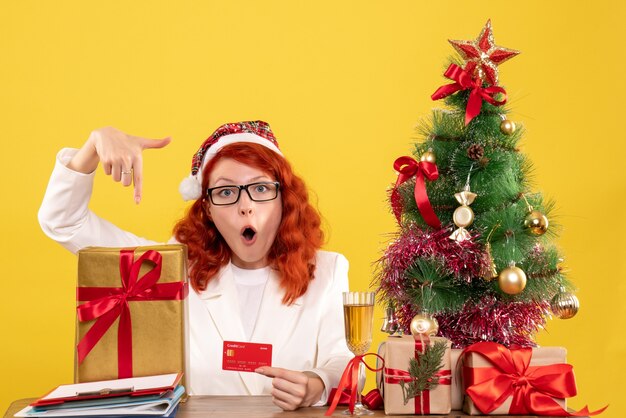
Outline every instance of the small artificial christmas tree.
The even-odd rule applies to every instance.
[[[417,128],[424,139],[416,144],[413,157],[401,157],[394,163],[399,178],[390,194],[391,207],[401,228],[379,261],[376,282],[381,300],[392,309],[400,329],[434,333],[449,338],[455,347],[463,347],[479,341],[492,341],[506,345],[535,346],[533,338],[550,314],[565,319],[577,313],[578,302],[564,273],[562,259],[554,244],[555,228],[550,220],[553,204],[532,191],[529,179],[531,164],[517,147],[525,131],[506,118],[506,92],[498,83],[498,65],[520,53],[495,44],[489,20],[475,41],[449,41],[464,61],[453,60],[444,75],[453,82],[439,88],[432,96],[433,100],[445,99],[448,109],[434,109],[431,117]]]

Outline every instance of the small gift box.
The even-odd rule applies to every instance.
[[[515,348],[509,349],[499,344],[491,342],[481,342],[468,347],[464,350],[462,362],[464,386],[466,393],[464,411],[471,415],[524,415],[528,414],[560,416],[566,415],[566,398],[576,395],[576,389],[572,366],[565,363],[566,359],[566,349],[561,347],[527,348]]]
[[[410,335],[400,337],[389,337],[385,343],[379,349],[379,354],[384,358],[384,369],[378,377],[382,386],[385,414],[448,414],[451,410],[451,392],[450,343],[448,339],[435,337],[422,339]],[[424,358],[425,351],[434,349],[440,351],[440,357],[435,356],[434,350]],[[425,372],[427,377],[421,380],[418,376]],[[432,364],[435,357],[437,364]]]
[[[165,245],[131,249],[91,247],[78,252],[78,272],[75,369],[75,382],[84,382],[184,372],[186,368],[186,298],[188,291],[186,264],[187,256],[186,246],[181,245]]]

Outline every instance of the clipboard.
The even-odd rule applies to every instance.
[[[32,407],[42,407],[70,403],[75,401],[96,400],[127,396],[133,397],[155,395],[162,395],[170,390],[173,391],[180,383],[182,379],[183,373],[170,374],[120,379],[64,385],[59,386],[29,405]]]

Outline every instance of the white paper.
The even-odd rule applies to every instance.
[[[41,398],[43,400],[61,398],[67,398],[76,397],[78,393],[99,391],[103,389],[114,389],[133,388],[134,391],[138,391],[148,389],[173,386],[178,374],[171,374],[110,380],[106,381],[90,382],[60,386],[47,395]]]

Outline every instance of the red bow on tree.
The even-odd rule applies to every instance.
[[[432,100],[438,100],[446,97],[460,90],[471,90],[466,108],[465,121],[466,126],[470,121],[480,113],[483,99],[493,105],[500,106],[506,103],[506,92],[502,87],[494,86],[483,88],[481,78],[473,78],[471,74],[467,71],[455,64],[450,64],[443,76],[456,82],[439,87],[435,93],[431,96]],[[498,93],[504,94],[504,99],[499,101],[492,96]]]
[[[425,161],[418,162],[410,156],[403,156],[395,160],[394,164],[394,168],[398,173],[397,181],[391,196],[392,208],[399,224],[401,220],[401,209],[400,196],[397,190],[398,186],[411,178],[415,175],[415,180],[414,197],[420,213],[427,224],[434,228],[441,229],[441,223],[436,215],[428,198],[426,190],[425,179],[432,181],[438,179],[438,170],[436,164],[431,162]]]

